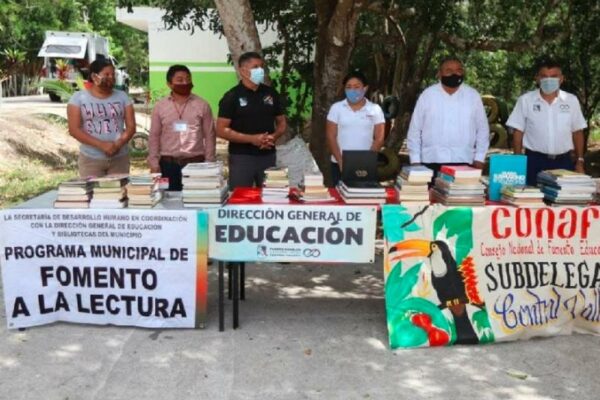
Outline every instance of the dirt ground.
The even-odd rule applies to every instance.
[[[78,151],[78,144],[68,133],[65,125],[54,121],[46,115],[32,114],[25,111],[16,111],[11,113],[0,113],[0,169],[8,169],[17,165],[27,159],[36,160],[52,168],[64,167],[71,163],[76,162]]]

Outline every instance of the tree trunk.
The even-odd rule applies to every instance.
[[[310,145],[311,152],[324,175],[326,184],[331,184],[330,174],[329,153],[326,143],[325,128],[328,109],[336,99],[340,92],[342,79],[347,72],[350,57],[355,44],[355,36],[356,26],[360,12],[361,1],[349,0],[315,0],[315,5],[317,16],[317,30],[316,49],[314,65],[314,88],[312,110]]]
[[[262,48],[252,9],[249,0],[214,0],[219,14],[234,66],[237,71],[237,63],[240,55],[246,52],[253,51],[261,53]]]

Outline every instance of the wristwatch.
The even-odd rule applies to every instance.
[[[577,162],[583,162],[585,161],[584,157],[578,157],[577,160]]]

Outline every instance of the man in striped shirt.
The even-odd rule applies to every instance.
[[[167,72],[167,84],[171,90],[171,94],[157,102],[153,110],[149,142],[149,152],[148,161],[151,172],[158,172],[169,179],[169,190],[176,191],[182,190],[182,178],[181,171],[188,163],[210,161],[215,161],[216,143],[216,136],[211,108],[207,101],[191,92],[193,87],[190,70],[186,66],[180,65],[172,65]]]

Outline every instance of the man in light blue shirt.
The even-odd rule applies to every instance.
[[[564,79],[560,64],[553,60],[544,60],[539,64],[536,78],[539,88],[528,92],[520,96],[506,124],[514,129],[513,138],[513,149],[515,154],[520,154],[524,151],[527,156],[527,185],[533,185],[537,184],[537,173],[543,170],[556,169],[562,169],[575,170],[580,173],[584,173],[584,136],[583,131],[587,126],[577,96],[559,89]]]

